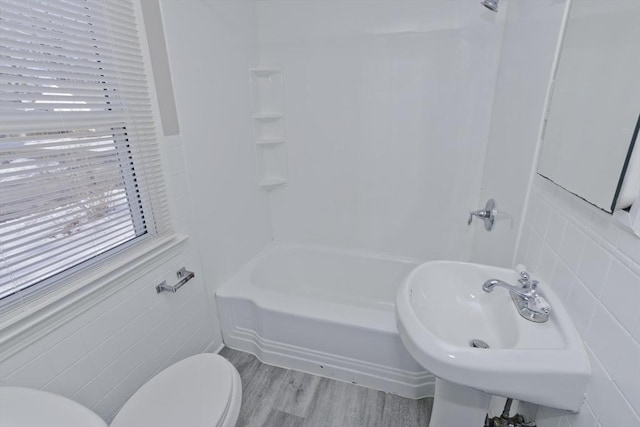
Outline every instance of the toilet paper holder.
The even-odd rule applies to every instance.
[[[175,285],[171,286],[167,285],[166,281],[162,282],[156,286],[156,292],[159,293],[166,291],[173,293],[177,292],[177,291],[189,281],[195,277],[195,273],[187,270],[184,266],[176,272],[177,278],[180,280]]]

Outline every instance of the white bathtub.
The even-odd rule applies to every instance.
[[[413,260],[368,255],[350,251],[281,243],[273,243],[232,277],[216,294],[225,345],[232,348],[252,353],[266,363],[299,370],[355,383],[411,398],[433,396],[435,379],[412,358],[401,343],[396,327],[394,309],[396,290],[404,278],[420,262]]]

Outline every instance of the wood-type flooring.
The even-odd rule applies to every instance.
[[[288,369],[263,364],[253,355],[225,347],[220,354],[231,362],[239,371],[242,381],[242,404],[237,427],[415,427],[428,427],[433,402],[432,398],[414,400],[348,383]]]

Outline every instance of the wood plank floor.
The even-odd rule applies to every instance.
[[[432,398],[413,400],[347,383],[296,371],[263,364],[253,355],[224,347],[220,354],[231,362],[239,371],[242,381],[243,390],[241,410],[237,427],[255,427],[259,426],[274,427],[376,427],[380,426],[397,427],[426,427],[429,421],[433,402]]]

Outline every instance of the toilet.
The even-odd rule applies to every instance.
[[[234,366],[222,357],[216,354],[205,353],[189,357],[167,368],[148,381],[127,401],[113,420],[109,427],[174,427],[178,426],[193,427],[234,427],[238,418],[242,394],[240,377]],[[95,413],[76,402],[55,394],[39,390],[17,387],[0,387],[0,427],[31,427],[36,426],[59,427],[107,427],[106,423]]]

